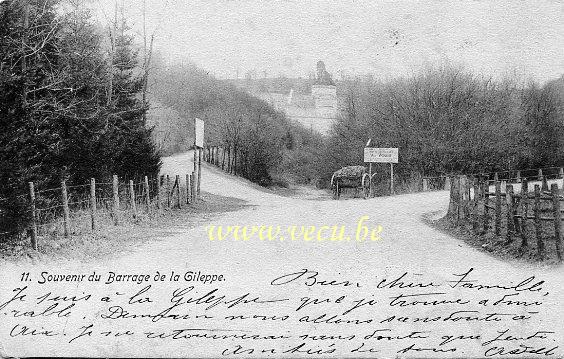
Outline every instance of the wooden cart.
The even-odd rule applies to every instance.
[[[358,190],[362,190],[363,198],[368,198],[370,190],[370,178],[364,166],[347,166],[333,173],[331,180],[331,187],[334,199],[339,199],[341,194],[342,189],[349,188],[355,189],[355,194]]]

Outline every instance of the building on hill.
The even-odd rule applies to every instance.
[[[318,61],[317,66],[317,76],[313,79],[293,79],[281,77],[272,79],[268,78],[256,79],[248,78],[240,80],[230,80],[231,83],[268,103],[277,110],[284,113],[289,119],[301,124],[305,127],[319,132],[326,135],[339,114],[339,100],[337,94],[337,87],[333,81],[331,76],[326,70],[323,61]]]

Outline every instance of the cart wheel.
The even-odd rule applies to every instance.
[[[363,194],[363,198],[366,199],[369,197],[370,193],[370,179],[369,175],[365,173],[362,178],[362,184]]]

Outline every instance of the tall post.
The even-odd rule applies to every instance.
[[[522,240],[521,247],[528,247],[528,237],[527,239],[528,234],[527,230],[528,220],[529,197],[528,190],[528,182],[527,178],[523,178],[521,188],[521,231],[520,229]]]
[[[190,204],[191,202],[191,185],[190,176],[191,175],[187,174],[184,176],[186,177],[185,182],[186,180],[186,204]]]
[[[146,210],[148,214],[150,211],[150,194],[149,185],[148,176],[145,176],[144,179],[144,188],[145,200]]]
[[[70,213],[68,201],[68,196],[66,182],[63,180],[61,183],[62,202],[63,208],[63,220],[64,236],[67,237],[70,235]]]
[[[37,221],[36,204],[36,200],[34,186],[34,182],[28,182],[29,188],[30,199],[31,221],[31,245],[34,250],[38,250],[37,235]]]
[[[558,185],[554,183],[555,184],[551,184],[551,190],[553,205],[553,212],[555,231],[555,244],[557,257],[559,261],[562,261],[562,217],[560,209],[560,205],[559,192]]]
[[[393,163],[390,163],[390,189],[392,196],[394,193],[394,178]]]
[[[166,178],[166,182],[167,200],[167,205],[170,210],[171,207],[171,194],[170,181],[170,177],[167,173]]]
[[[369,197],[371,198],[373,197],[373,193],[372,176],[372,162],[370,162],[369,165]]]
[[[96,211],[97,213],[96,204],[96,190],[95,179],[91,177],[90,184],[90,207],[91,223],[91,227],[93,231],[96,229]]]
[[[507,213],[507,223],[506,242],[509,243],[512,241],[512,234],[517,231],[514,225],[514,213],[513,198],[514,190],[512,185],[506,185],[506,191]]]
[[[540,195],[541,189],[540,191],[540,186],[536,184],[534,187],[534,217],[535,231],[537,243],[537,252],[540,259],[544,256],[544,242],[542,237],[541,222],[541,214]]]
[[[490,196],[489,187],[489,183],[488,179],[484,179],[482,185],[484,189],[483,191],[484,195],[483,208],[484,217],[483,226],[483,232],[484,234],[488,232],[489,228],[489,194]]]
[[[198,157],[199,159],[198,153],[199,151],[194,142],[194,147],[193,166],[193,173],[195,174],[194,179],[195,182],[197,180],[198,164]]]
[[[112,207],[114,220],[114,224],[117,225],[119,224],[119,204],[120,206],[119,199],[119,184],[118,177],[117,175],[113,175],[112,185],[113,199],[113,205]]]
[[[157,173],[156,182],[156,201],[157,209],[160,210],[161,208],[161,181]]]
[[[496,199],[495,206],[495,233],[497,237],[501,234],[501,186],[500,181],[496,181],[495,184],[495,195]]]
[[[200,196],[201,176],[201,168],[202,156],[202,152],[203,151],[199,150],[198,161],[198,171],[197,190],[197,196]]]
[[[196,201],[195,194],[195,185],[194,181],[195,179],[195,175],[194,171],[191,175],[190,173],[190,192],[191,202],[193,205]]]
[[[182,204],[180,186],[180,182],[179,175],[176,175],[175,178],[175,184],[177,195],[177,206],[180,210],[182,208]]]
[[[472,220],[474,233],[478,231],[479,222],[478,205],[480,200],[479,187],[479,179],[475,177],[473,179],[473,190],[472,213]]]
[[[129,180],[129,184],[130,200],[130,206],[132,211],[132,215],[134,219],[137,217],[136,203],[135,196],[135,192],[133,180]]]
[[[451,187],[451,177],[447,177],[449,176],[445,177],[444,190],[446,191],[450,191]]]
[[[423,178],[422,181],[422,190],[425,192],[429,190],[429,179],[425,178]]]

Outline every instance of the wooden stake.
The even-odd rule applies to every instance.
[[[201,178],[201,168],[202,156],[201,151],[197,151],[199,152],[198,159],[198,170],[197,189],[197,194],[198,198],[200,196]]]
[[[64,236],[67,237],[70,235],[70,212],[69,208],[68,199],[67,187],[65,182],[64,179],[61,183],[62,202],[63,210],[63,220]]]
[[[148,214],[150,211],[150,194],[149,185],[148,176],[145,176],[144,179],[144,188],[145,200],[146,210]]]
[[[134,184],[133,180],[129,180],[129,184],[130,200],[130,206],[132,211],[132,215],[134,219],[137,217],[136,205],[135,192],[134,188]]]
[[[557,184],[551,184],[551,190],[553,205],[553,211],[555,231],[555,240],[556,252],[558,260],[562,262],[562,218],[560,208],[559,190]]]
[[[534,208],[533,206],[534,213],[534,217],[535,231],[537,243],[537,251],[539,258],[543,258],[544,254],[544,242],[542,237],[541,218],[540,192],[540,186],[535,184],[534,189]]]
[[[156,184],[157,188],[156,189],[156,199],[157,209],[160,210],[161,208],[161,181],[158,175],[157,174],[156,180]]]
[[[446,178],[445,176],[445,179],[444,190],[449,191],[450,191],[451,187],[451,178],[447,176]]]
[[[511,244],[512,240],[512,235],[516,230],[513,219],[514,219],[514,213],[513,198],[514,190],[512,185],[506,185],[506,192],[507,214],[507,223],[506,242]]]
[[[474,177],[473,182],[473,190],[474,194],[473,198],[472,207],[473,231],[477,233],[479,225],[479,220],[478,205],[480,200],[479,179]]]
[[[186,179],[186,204],[190,204],[191,202],[191,193],[190,195],[191,190],[191,186],[190,175],[188,174],[185,175]]]
[[[528,247],[528,234],[527,230],[528,230],[527,226],[528,216],[529,201],[528,186],[528,182],[527,178],[522,178],[521,199],[521,236],[522,238],[521,247]]]
[[[394,189],[394,178],[393,163],[390,163],[390,192],[393,196],[395,194]]]
[[[34,182],[28,182],[29,188],[30,199],[31,221],[31,245],[34,250],[38,250],[37,235],[37,221],[36,204],[36,200],[34,186]]]
[[[118,177],[117,175],[113,175],[112,187],[113,195],[113,208],[112,206],[114,220],[114,224],[117,225],[119,224],[119,207],[120,203],[119,196],[119,184]]]
[[[180,184],[179,175],[176,175],[175,178],[175,184],[177,195],[177,206],[180,210],[182,207],[182,202],[181,197]]]
[[[90,205],[91,223],[91,227],[93,231],[96,229],[96,214],[97,210],[96,199],[96,190],[95,179],[91,177],[90,186]]]
[[[482,184],[484,189],[483,190],[484,197],[483,206],[484,217],[483,226],[483,232],[484,234],[488,232],[489,228],[489,194],[490,196],[489,189],[489,183],[487,179],[485,179]]]
[[[495,185],[495,195],[496,199],[495,206],[495,233],[498,237],[501,233],[501,189],[500,182],[496,180]]]
[[[168,175],[166,175],[166,182],[167,200],[167,205],[170,210],[171,207],[171,195],[170,180],[170,176]]]

